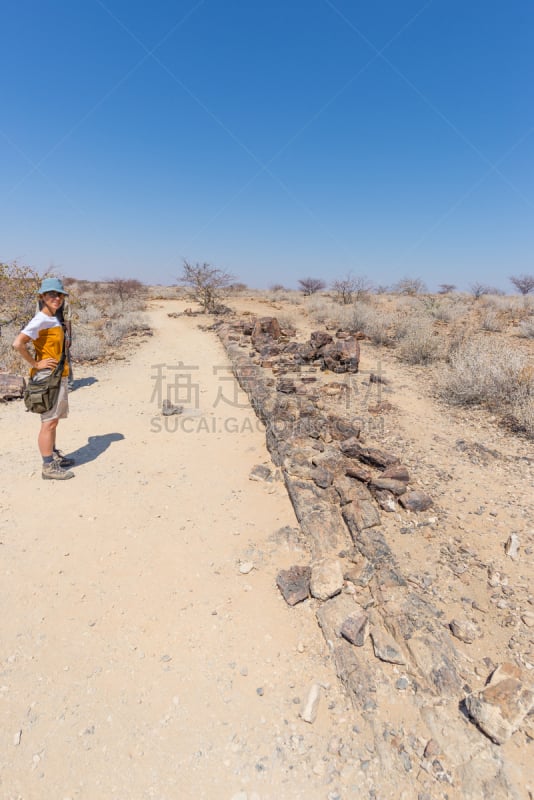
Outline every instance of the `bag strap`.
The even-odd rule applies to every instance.
[[[56,377],[61,375],[62,373],[66,358],[66,342],[65,331],[64,336],[62,354],[60,359],[57,365],[52,374]]]

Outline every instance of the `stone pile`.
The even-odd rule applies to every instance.
[[[456,622],[450,629],[439,610],[408,583],[381,529],[381,513],[397,513],[400,519],[430,509],[433,500],[416,486],[399,456],[363,439],[360,426],[352,415],[328,411],[327,398],[343,396],[344,384],[319,382],[317,371],[358,372],[359,337],[339,331],[335,340],[327,332],[315,331],[306,343],[293,342],[273,317],[217,324],[216,329],[230,357],[236,377],[266,429],[267,447],[282,475],[297,518],[310,549],[311,565],[296,565],[278,574],[277,585],[290,606],[312,597],[318,601],[317,618],[335,660],[337,672],[351,698],[355,711],[373,734],[377,751],[382,754],[385,769],[393,766],[391,754],[384,751],[384,734],[389,708],[403,704],[418,736],[427,737],[441,753],[439,760],[430,758],[422,765],[425,781],[456,785],[464,797],[515,797],[501,757],[492,742],[501,742],[518,729],[534,705],[532,690],[524,676],[505,676],[480,693],[465,692],[464,662],[454,646],[454,637],[475,636]],[[401,751],[397,768],[406,770]]]
[[[358,373],[360,356],[359,335],[338,331],[335,339],[325,331],[317,331],[312,333],[308,342],[300,343],[293,341],[283,332],[276,318],[264,317],[241,324],[243,334],[251,337],[251,342],[258,355],[256,363],[282,372],[297,368],[302,365],[311,364],[335,373]]]

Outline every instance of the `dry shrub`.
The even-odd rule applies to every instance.
[[[300,318],[298,312],[294,310],[289,309],[284,311],[276,313],[276,316],[280,325],[283,330],[288,331],[296,331],[298,328],[299,320]]]
[[[437,321],[448,323],[452,323],[465,316],[469,313],[469,308],[468,304],[459,301],[457,297],[453,297],[449,295],[445,298],[431,296],[418,298],[424,311],[429,317]]]
[[[391,346],[394,344],[396,337],[396,329],[397,319],[396,315],[374,311],[369,317],[364,332],[371,342],[376,345]]]
[[[129,312],[120,317],[110,319],[106,321],[103,332],[105,341],[108,346],[114,346],[120,343],[126,337],[134,333],[141,331],[148,331],[150,327],[140,314]]]
[[[497,295],[488,294],[481,297],[478,301],[477,306],[481,308],[492,309],[503,312],[513,312],[518,306],[518,302],[519,298],[513,296]]]
[[[286,302],[293,305],[300,306],[305,302],[302,293],[281,287],[282,288],[272,289],[268,291],[261,291],[257,293],[257,296],[271,302],[277,303],[282,302]]]
[[[17,352],[13,350],[12,343],[20,330],[20,326],[13,325],[8,325],[2,326],[0,338],[0,372],[19,373],[21,369],[21,359]]]
[[[534,317],[529,317],[529,318],[522,320],[520,324],[520,334],[525,338],[534,339]]]
[[[148,288],[148,298],[152,300],[178,300],[185,299],[185,292],[181,287],[173,286],[152,286]]]
[[[512,429],[518,432],[526,434],[530,438],[534,438],[534,396],[531,388],[530,392],[526,391],[519,392],[517,397],[512,401],[509,415],[507,421]]]
[[[499,314],[494,311],[488,310],[482,317],[480,322],[480,326],[482,330],[490,332],[499,332],[503,330],[504,326]]]
[[[393,344],[396,334],[397,315],[373,306],[372,304],[364,301],[356,301],[348,310],[350,315],[347,327],[352,330],[364,333],[373,344],[380,345],[389,346]]]
[[[79,327],[73,329],[72,356],[74,361],[90,361],[97,360],[105,355],[106,347],[102,337],[95,331],[89,328]]]
[[[446,402],[456,405],[483,405],[498,411],[508,409],[518,396],[519,388],[525,393],[525,379],[526,359],[512,347],[496,339],[473,339],[458,348],[450,357],[450,366],[441,371],[438,381],[438,392]]]
[[[325,325],[332,322],[332,318],[336,315],[339,309],[338,306],[334,305],[331,300],[321,295],[310,295],[306,301],[306,308],[311,319],[316,323],[321,325]]]
[[[306,305],[309,315],[313,321],[328,328],[337,328],[364,333],[372,343],[380,345],[391,345],[394,340],[396,315],[375,308],[369,302],[357,301],[350,305],[341,305],[328,297],[320,296],[313,296],[307,299]]]
[[[335,302],[330,298],[323,295],[313,295],[306,298],[306,307],[309,315],[312,320],[319,325],[329,328],[336,328],[351,329],[352,325],[352,321],[351,306],[343,306]]]
[[[100,290],[110,294],[116,298],[121,302],[134,299],[142,301],[146,298],[147,292],[147,288],[143,283],[136,279],[131,279],[117,277],[108,280],[100,284]]]
[[[465,347],[476,335],[476,327],[471,316],[465,319],[455,320],[451,325],[448,332],[446,361],[450,364],[457,353]]]
[[[75,312],[75,320],[76,326],[85,326],[98,321],[102,318],[102,310],[94,305],[87,305],[84,303],[78,307]]]
[[[436,361],[442,358],[444,354],[444,348],[441,339],[435,330],[431,322],[424,318],[411,318],[405,326],[399,343],[398,352],[399,358],[406,363],[413,364],[427,365]]]
[[[376,314],[371,306],[358,300],[350,307],[351,323],[351,327],[366,334],[373,321],[373,315]]]
[[[15,262],[8,264],[0,262],[0,295],[1,299],[0,318],[0,326],[6,326],[12,323],[19,326],[24,324],[34,315],[37,293],[41,280],[42,276],[30,267],[24,265],[20,265]]]

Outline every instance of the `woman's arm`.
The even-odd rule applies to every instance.
[[[19,333],[13,342],[12,346],[19,354],[32,368],[37,369],[54,368],[58,363],[56,359],[52,358],[47,358],[37,361],[30,353],[27,348],[27,344],[31,341],[32,338],[23,333]]]

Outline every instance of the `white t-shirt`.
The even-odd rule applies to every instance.
[[[61,327],[61,324],[55,316],[49,316],[40,311],[38,311],[31,321],[23,328],[22,333],[30,337],[34,341],[36,340],[40,332],[40,331],[56,327]]]

